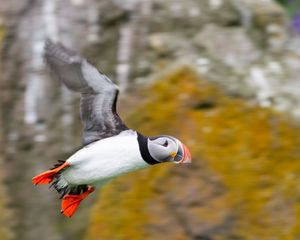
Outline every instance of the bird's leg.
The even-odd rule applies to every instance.
[[[61,213],[68,217],[72,217],[73,213],[74,214],[82,200],[84,200],[89,194],[93,192],[95,188],[91,186],[88,186],[88,189],[84,192],[80,194],[68,194],[63,197],[61,207]]]

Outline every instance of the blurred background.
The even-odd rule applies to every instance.
[[[295,0],[72,0],[0,0],[0,90],[1,107],[0,130],[0,240],[36,240],[91,240],[164,239],[187,240],[240,240],[244,239],[283,240],[300,239],[300,74],[300,2]],[[73,218],[68,219],[59,214],[60,204],[57,193],[44,186],[33,187],[30,180],[34,175],[51,167],[59,159],[65,159],[80,147],[82,127],[79,116],[79,96],[70,92],[49,76],[42,59],[43,48],[46,35],[81,53],[119,85],[122,91],[119,101],[119,112],[129,127],[136,129],[147,135],[172,134],[187,144],[193,155],[193,163],[189,166],[163,164],[121,177],[110,183],[83,203]]]

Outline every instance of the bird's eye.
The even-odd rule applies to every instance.
[[[168,145],[168,141],[166,139],[163,145],[165,147],[169,146]]]

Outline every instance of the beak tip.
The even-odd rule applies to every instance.
[[[192,159],[191,158],[187,158],[184,162],[183,160],[183,163],[192,163]]]
[[[192,161],[192,157],[190,152],[188,148],[183,144],[182,144],[184,151],[184,156],[180,163],[184,164],[189,163],[193,162]]]
[[[181,162],[183,164],[185,164],[192,163],[192,159],[191,156],[188,156],[184,158]]]

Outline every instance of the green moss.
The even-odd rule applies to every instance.
[[[191,69],[183,67],[157,81],[149,90],[148,102],[139,107],[128,119],[129,125],[148,135],[162,134],[171,134],[178,137],[190,147],[194,159],[193,168],[188,168],[164,164],[119,178],[104,188],[91,216],[91,223],[86,240],[96,239],[190,239],[191,229],[217,229],[207,234],[215,239],[297,239],[300,235],[300,190],[298,186],[300,178],[300,137],[300,127],[281,115],[269,109],[263,109],[240,99],[229,97],[216,87],[204,81]],[[182,211],[176,213],[177,209],[169,206],[177,199]],[[189,184],[182,188],[182,174],[186,174],[183,180]],[[187,204],[189,198],[195,199],[192,205]],[[214,102],[208,107],[201,108],[208,102]],[[208,194],[209,201],[200,200]],[[183,219],[190,219],[187,227]],[[209,179],[207,183],[202,179]]]

